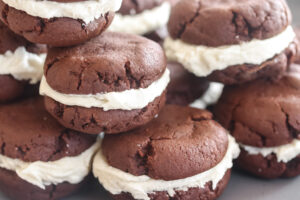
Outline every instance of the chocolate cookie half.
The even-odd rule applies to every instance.
[[[169,21],[168,28],[170,35],[165,41],[164,46],[167,57],[171,60],[179,62],[189,71],[200,77],[208,77],[211,81],[220,82],[227,84],[238,84],[260,78],[279,79],[287,69],[297,53],[297,41],[291,23],[291,16],[289,8],[284,0],[275,1],[271,0],[259,1],[261,0],[248,0],[244,1],[234,0],[227,1],[219,0],[215,1],[205,0],[182,0],[173,7]]]
[[[238,156],[239,152],[238,146],[233,138],[226,133],[228,132],[212,119],[212,114],[207,111],[187,107],[183,107],[172,105],[166,105],[158,117],[146,125],[133,131],[115,135],[106,135],[103,140],[100,151],[96,154],[93,165],[93,172],[105,189],[112,194],[114,199],[193,199],[197,200],[206,199],[216,199],[222,192],[225,188],[230,177],[230,173],[232,165],[232,160]]]
[[[46,111],[43,104],[43,99],[38,97],[29,99],[16,103],[0,106],[0,118],[1,122],[0,133],[0,144],[1,148],[0,161],[0,190],[13,199],[36,200],[59,199],[74,192],[83,184],[90,172],[91,166],[91,160],[100,143],[96,141],[95,137],[66,129],[57,123]]]
[[[237,86],[226,86],[218,103],[215,107],[214,113],[219,122],[230,131],[240,145],[243,151],[237,161],[237,165],[241,168],[255,175],[266,178],[288,177],[295,176],[300,174],[300,162],[299,158],[300,152],[300,126],[298,122],[300,109],[299,105],[300,91],[300,75],[299,66],[294,65],[292,71],[284,75],[282,79],[276,82],[264,80],[258,80]]]
[[[114,20],[109,28],[110,31],[127,33],[140,35],[144,35],[149,38],[158,42],[161,41],[168,36],[168,32],[166,26],[169,19],[170,12],[171,8],[171,3],[166,0],[139,0],[135,1],[129,0],[123,0],[121,8],[118,13],[115,14]]]
[[[34,44],[29,42],[23,38],[15,34],[11,31],[0,21],[0,86],[0,103],[7,102],[11,101],[22,96],[33,95],[33,94],[37,95],[38,93],[37,84],[41,79],[43,72],[43,67],[46,56],[46,46]]]
[[[60,123],[66,127],[86,133],[97,134],[101,132],[110,133],[117,133],[127,131],[147,123],[157,115],[165,102],[165,93],[169,80],[169,72],[166,68],[166,59],[163,51],[159,44],[140,36],[118,33],[107,32],[102,35],[95,38],[82,45],[68,48],[51,48],[47,57],[45,66],[44,75],[40,88],[40,93],[45,96],[46,108]]]
[[[113,19],[114,13],[116,11],[120,8],[122,0],[97,0],[67,1],[54,0],[50,1],[28,0],[24,1],[12,0],[0,0],[0,19],[14,32],[21,35],[31,42],[45,44],[53,46],[69,46],[82,43],[100,34],[108,27]]]

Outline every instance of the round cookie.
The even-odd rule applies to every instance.
[[[166,26],[169,18],[171,7],[173,3],[168,0],[139,0],[135,1],[129,0],[123,0],[122,5],[120,9],[116,14],[114,20],[109,28],[110,31],[127,33],[139,35],[143,35],[148,38],[157,42],[161,42],[168,36],[168,32]]]
[[[169,62],[167,66],[167,67],[170,71],[170,74],[171,80],[167,88],[167,104],[173,104],[185,106],[190,104],[200,97],[205,93],[208,88],[209,84],[209,82],[204,79],[198,78],[184,69],[179,63],[173,62]]]
[[[19,102],[0,106],[0,118],[1,122],[0,133],[0,144],[1,148],[0,161],[0,189],[11,198],[28,200],[59,199],[77,190],[84,182],[90,171],[90,162],[94,153],[100,145],[96,141],[96,137],[69,130],[58,124],[46,111],[44,107],[42,98],[37,97],[24,100]]]
[[[29,42],[23,38],[15,34],[11,31],[0,21],[0,64],[1,62],[0,71],[0,103],[7,102],[13,100],[22,96],[29,96],[38,94],[37,84],[42,77],[44,61],[46,57],[46,53],[47,49],[45,45],[41,45],[35,44]]]
[[[182,0],[173,7],[168,25],[170,37],[167,38],[164,44],[167,57],[171,60],[179,62],[189,71],[200,77],[206,77],[212,81],[219,82],[226,84],[238,84],[254,80],[258,78],[279,79],[293,60],[298,51],[297,42],[291,23],[291,14],[285,0],[274,1],[270,0],[263,1],[257,0],[247,0],[241,1],[237,0],[227,1],[219,0],[215,1],[203,0]]]
[[[221,97],[214,109],[214,113],[217,119],[224,127],[228,129],[240,145],[243,151],[237,161],[237,165],[241,168],[255,175],[266,178],[288,177],[300,174],[300,164],[299,160],[300,150],[300,127],[298,121],[300,108],[298,103],[300,96],[300,75],[299,66],[293,65],[291,72],[285,74],[282,79],[277,81],[263,80],[258,80],[248,83],[236,86],[226,86]]]
[[[215,199],[222,193],[228,182],[232,165],[232,160],[237,157],[239,153],[239,149],[233,138],[227,135],[227,131],[212,119],[212,114],[208,111],[173,105],[166,105],[158,117],[146,125],[138,129],[128,132],[116,135],[105,135],[101,147],[100,151],[96,154],[93,165],[93,172],[105,189],[112,194],[114,199]]]
[[[21,35],[31,42],[45,44],[52,46],[70,46],[82,43],[100,34],[109,26],[113,19],[115,10],[116,12],[121,6],[121,0],[115,0],[107,1],[103,0],[89,1],[81,0],[83,1],[48,1],[28,0],[24,2],[13,0],[0,0],[0,8],[1,14],[0,18],[11,30],[20,35]],[[19,23],[21,21],[24,23]]]
[[[97,134],[101,132],[110,133],[117,133],[127,131],[147,123],[157,115],[165,102],[165,90],[169,81],[169,72],[166,68],[166,59],[162,48],[156,43],[143,37],[127,34],[107,32],[81,45],[68,48],[51,48],[47,57],[45,66],[44,75],[40,88],[40,93],[45,96],[46,108],[58,121],[66,127],[86,133]]]

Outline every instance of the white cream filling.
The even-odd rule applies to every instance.
[[[117,109],[126,110],[141,109],[145,107],[157,97],[161,95],[166,88],[170,80],[170,73],[167,68],[161,78],[154,82],[146,88],[133,89],[127,90],[120,92],[114,92],[84,95],[68,94],[63,94],[56,91],[51,88],[47,83],[47,82],[44,76],[41,81],[40,90],[40,94],[51,98],[65,105],[74,106],[79,106],[83,107],[88,108],[94,107],[103,108],[104,111]]]
[[[47,162],[38,161],[34,162],[25,162],[19,159],[15,159],[0,155],[0,167],[9,170],[14,171],[22,179],[42,189],[45,189],[45,187],[52,184],[56,185],[60,183],[67,182],[74,184],[80,183],[90,172],[91,168],[91,163],[93,156],[100,146],[101,143],[98,140],[94,145],[79,155],[74,157],[65,157],[61,159],[55,161]]]
[[[164,46],[166,54],[169,60],[176,61],[180,63],[189,71],[200,77],[206,76],[217,70],[222,70],[230,66],[248,64],[259,65],[284,51],[295,38],[293,27],[289,26],[283,32],[271,38],[263,40],[254,39],[250,41],[235,45],[230,45],[215,47],[211,47],[200,45],[194,45],[186,43],[178,39],[174,40],[170,37],[165,40]]]
[[[260,154],[264,157],[266,157],[271,154],[275,154],[278,162],[282,162],[286,163],[292,160],[297,157],[300,153],[300,140],[296,139],[295,139],[290,143],[285,145],[274,147],[268,147],[262,148],[244,145],[242,144],[240,144],[241,147],[251,155],[256,155]]]
[[[62,17],[66,17],[74,19],[81,19],[87,24],[96,19],[97,19],[106,13],[110,11],[114,12],[119,10],[121,6],[122,0],[91,0],[76,2],[65,3],[45,0],[3,0],[3,2],[12,7],[18,10],[23,11],[32,16],[44,18],[48,19]]]
[[[200,109],[205,109],[209,106],[214,104],[217,103],[217,102],[221,96],[224,86],[223,84],[214,82],[211,82],[209,85],[209,87],[202,97],[201,97],[190,104],[190,107],[192,107]]]
[[[14,52],[10,51],[6,51],[5,54],[0,55],[0,75],[10,75],[14,77],[15,79],[20,80],[24,80],[29,81],[30,84],[35,84],[40,81],[43,74],[43,68],[46,56],[46,54],[36,54],[28,52],[25,48],[26,47],[18,47]]]
[[[174,196],[176,191],[186,191],[190,188],[197,187],[201,188],[205,186],[205,184],[211,181],[213,184],[213,189],[215,189],[220,180],[224,177],[225,174],[228,169],[232,168],[233,163],[233,159],[237,158],[240,152],[238,145],[233,137],[229,136],[229,140],[228,147],[226,154],[221,162],[211,169],[204,172],[188,178],[170,181],[159,180],[155,180],[146,175],[140,176],[135,176],[128,173],[122,171],[116,168],[109,166],[101,151],[101,149],[95,156],[93,166],[93,172],[95,177],[96,177],[106,190],[115,195],[124,192],[130,193],[135,199],[151,200],[150,199],[147,194],[160,191],[167,191],[170,196]]]
[[[145,34],[156,30],[166,25],[170,16],[171,6],[169,2],[164,2],[163,4],[155,8],[148,10],[146,10],[139,14],[126,15],[116,14],[114,19],[110,27],[109,28],[110,31],[117,32],[121,32],[140,35],[144,35]]]

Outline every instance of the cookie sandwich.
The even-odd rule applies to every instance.
[[[93,174],[107,191],[112,195],[114,199],[141,199],[145,200],[156,199],[193,199],[197,200],[204,199],[215,199],[220,196],[229,181],[233,159],[237,157],[239,153],[239,148],[234,139],[228,135],[226,130],[213,120],[210,112],[193,108],[170,105],[166,105],[158,117],[145,126],[130,132],[114,135],[106,135],[102,142],[101,148],[95,156],[93,164]]]
[[[0,21],[0,86],[0,103],[11,101],[17,98],[28,95],[33,94],[38,94],[36,87],[40,80],[43,74],[43,66],[45,61],[47,48],[43,45],[39,45],[35,44],[29,42],[23,38],[15,34],[11,31]]]
[[[51,48],[46,60],[44,74],[40,87],[40,94],[45,96],[45,101],[46,109],[65,127],[86,133],[97,134],[101,132],[110,133],[117,133],[130,130],[147,123],[155,117],[163,106],[165,102],[165,93],[169,80],[169,72],[166,68],[166,59],[163,51],[159,44],[145,38],[135,35],[107,32],[102,35],[91,40],[84,44],[73,47],[65,48]]]
[[[218,103],[215,107],[215,115],[217,119],[235,138],[240,145],[242,151],[236,163],[239,168],[254,175],[265,178],[292,177],[300,174],[300,134],[299,115],[300,105],[299,107],[300,89],[300,71],[294,70],[284,75],[282,79],[275,82],[264,80],[258,80],[245,84],[237,86],[226,86]]]
[[[208,77],[211,81],[220,82],[226,84],[238,84],[260,78],[279,79],[288,68],[297,53],[297,42],[294,30],[291,25],[291,13],[285,0],[280,0],[276,1],[270,0],[248,0],[244,1],[236,0],[225,1],[221,0],[214,1],[206,0],[182,0],[173,7],[168,25],[168,29],[170,36],[165,41],[164,46],[168,59],[181,63],[185,68],[199,77]]]
[[[11,30],[32,42],[46,44],[52,46],[69,46],[79,44],[84,42],[102,33],[110,24],[112,22],[115,11],[119,10],[122,0],[47,0],[43,1],[37,0],[28,0],[24,1],[16,0],[0,0],[0,8],[1,14],[0,18]]]
[[[0,143],[1,147],[0,160],[0,190],[11,199],[34,200],[48,200],[60,199],[78,190],[88,179],[91,168],[91,160],[100,143],[97,142],[95,137],[66,129],[57,123],[46,111],[44,107],[42,98],[37,97],[10,104],[0,106],[0,118],[1,122],[0,133]]]

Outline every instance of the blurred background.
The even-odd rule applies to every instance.
[[[287,0],[292,11],[293,15],[293,21],[294,19],[293,23],[296,25],[300,25],[300,0]]]

